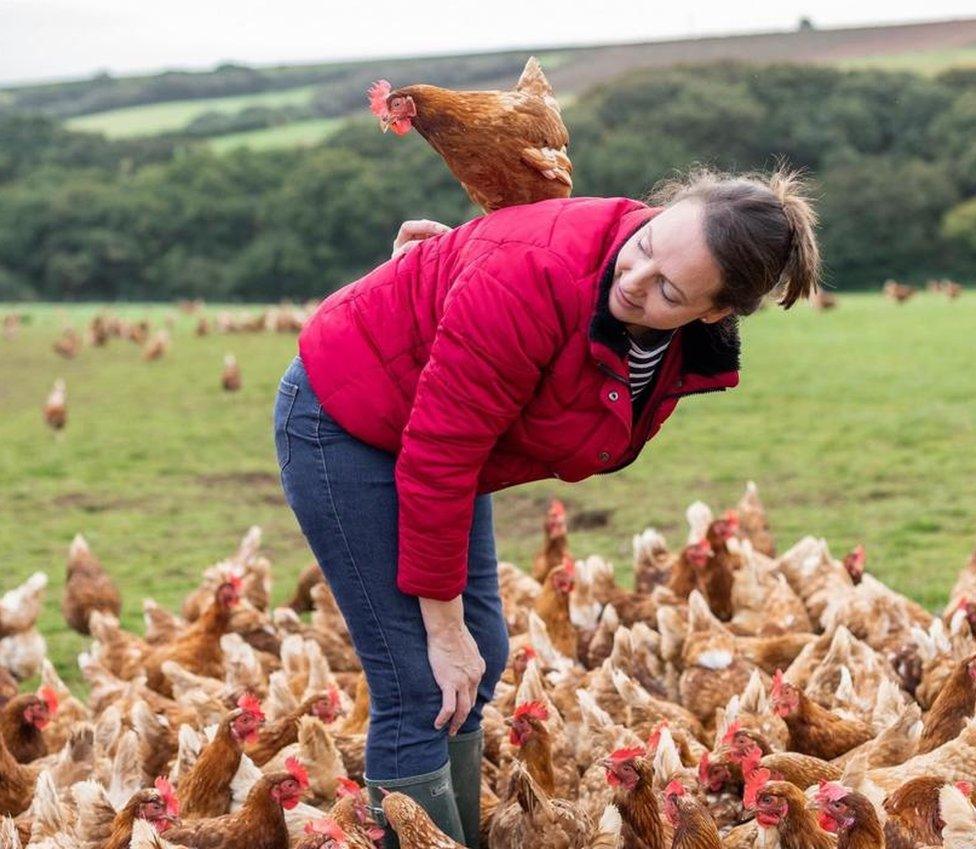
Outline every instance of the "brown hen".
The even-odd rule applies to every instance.
[[[400,136],[415,128],[443,159],[473,202],[488,212],[510,206],[569,196],[572,188],[572,164],[566,152],[570,137],[561,117],[559,105],[536,57],[530,57],[513,91],[453,91],[431,85],[419,84],[392,89],[388,81],[380,80],[369,91],[371,112],[380,118],[383,131],[390,129]]]

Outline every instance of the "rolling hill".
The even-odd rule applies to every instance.
[[[821,29],[803,23],[797,30],[593,46],[540,46],[527,50],[446,56],[373,59],[366,61],[268,67],[223,65],[206,72],[173,71],[142,77],[114,77],[104,74],[92,79],[0,89],[0,109],[26,109],[64,117],[71,128],[105,133],[111,137],[170,134],[212,139],[215,149],[227,150],[239,145],[265,147],[316,143],[336,129],[334,120],[362,112],[364,90],[380,76],[394,81],[422,81],[458,88],[508,88],[513,84],[529,54],[538,55],[560,99],[570,99],[586,90],[642,68],[725,61],[784,62],[831,64],[847,68],[865,67],[932,74],[955,66],[976,67],[976,18],[934,22]]]

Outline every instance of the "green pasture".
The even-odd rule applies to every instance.
[[[198,116],[208,112],[235,113],[247,108],[257,106],[274,107],[305,104],[317,86],[303,86],[297,88],[217,98],[193,99],[146,104],[86,115],[71,119],[65,122],[69,129],[94,132],[102,132],[113,138],[148,135],[181,129]]]
[[[283,124],[279,126],[225,135],[213,138],[207,142],[211,149],[218,153],[224,153],[239,147],[245,147],[255,150],[265,150],[275,148],[309,146],[323,141],[340,128],[346,119],[342,118],[324,118]]]
[[[950,68],[961,67],[976,67],[976,45],[955,48],[916,50],[842,60],[833,63],[842,68],[851,70],[868,68],[886,71],[907,71],[927,75],[934,75]]]
[[[825,537],[837,555],[863,542],[871,572],[932,607],[938,606],[976,543],[976,370],[973,366],[976,293],[969,291],[955,303],[925,292],[903,305],[890,304],[878,294],[841,295],[838,309],[820,314],[802,305],[787,313],[770,308],[744,321],[742,384],[732,392],[687,397],[638,461],[623,471],[572,485],[548,480],[495,495],[499,557],[526,565],[539,545],[544,508],[552,496],[562,497],[569,509],[573,555],[600,554],[613,560],[625,581],[629,571],[631,534],[654,525],[677,547],[686,533],[684,510],[696,498],[721,511],[735,503],[748,479],[757,481],[781,549],[807,534]],[[310,555],[280,490],[270,421],[277,382],[296,350],[293,334],[193,335],[196,318],[182,315],[171,305],[108,307],[162,325],[167,316],[174,319],[172,350],[164,359],[146,364],[134,344],[113,339],[106,348],[86,348],[70,362],[54,354],[51,345],[63,324],[83,328],[97,306],[0,306],[0,314],[12,309],[28,312],[29,321],[15,338],[0,341],[0,592],[40,569],[52,578],[40,624],[58,667],[76,681],[75,655],[86,642],[66,629],[58,612],[65,557],[72,535],[82,531],[123,590],[125,625],[141,630],[141,600],[148,595],[174,609],[205,568],[229,554],[252,523],[263,527],[265,551],[274,563],[275,599],[283,599]],[[68,382],[69,424],[57,437],[44,424],[40,411],[52,383],[60,375]],[[244,387],[237,395],[219,389],[223,353],[234,352],[242,367]],[[572,529],[581,511],[588,511],[592,527]]]

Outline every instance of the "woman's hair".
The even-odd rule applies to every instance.
[[[735,174],[719,171],[703,165],[695,165],[681,176],[664,180],[655,185],[645,202],[660,206],[669,206],[690,198],[703,204],[706,242],[721,271],[724,286],[714,300],[717,307],[731,307],[735,315],[749,315],[757,310],[768,293],[777,288],[782,291],[778,303],[788,310],[799,298],[807,298],[818,290],[821,263],[815,232],[817,218],[799,171],[779,167],[769,176],[757,171]]]

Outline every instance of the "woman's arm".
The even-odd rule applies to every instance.
[[[575,290],[561,259],[531,246],[504,244],[470,260],[448,293],[427,362],[421,374],[395,468],[398,502],[399,546],[396,583],[403,592],[419,597],[427,633],[430,666],[442,693],[442,707],[434,724],[440,728],[451,717],[451,734],[457,730],[470,712],[485,665],[463,620],[462,594],[467,582],[468,543],[479,474],[498,438],[509,428],[535,393],[545,368],[565,341],[566,326],[574,326]]]
[[[399,528],[397,584],[402,593],[449,602],[462,593],[467,583],[468,544],[479,475],[498,438],[514,423],[536,392],[545,370],[578,320],[573,311],[582,308],[574,282],[561,259],[544,249],[518,242],[484,246],[484,254],[466,259],[466,265],[448,291],[427,360],[421,372],[395,466]]]

